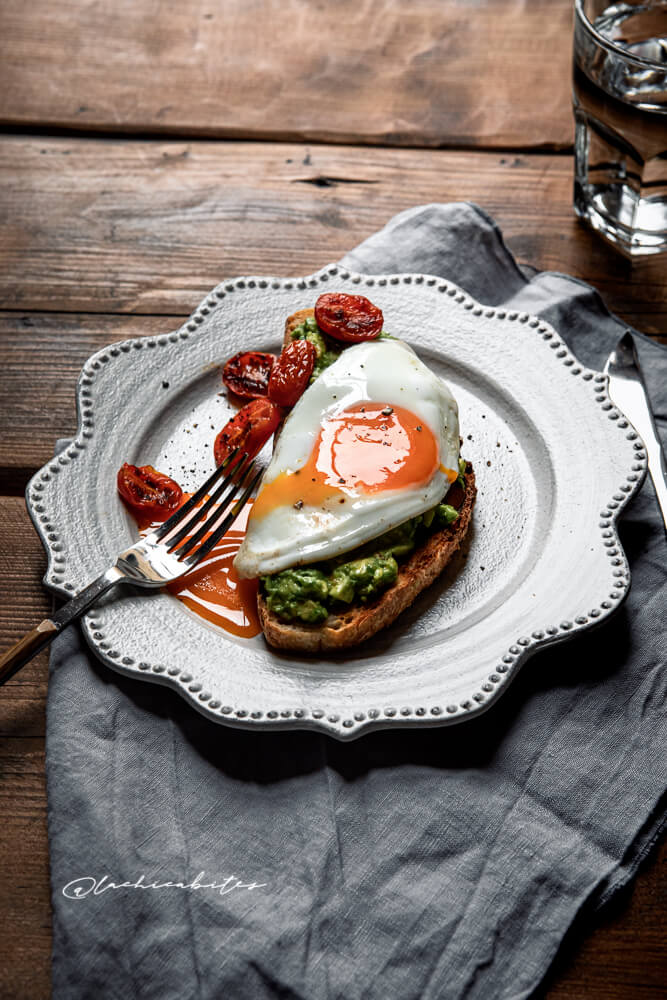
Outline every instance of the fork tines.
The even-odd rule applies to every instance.
[[[258,470],[248,454],[235,448],[195,493],[163,524],[150,535],[154,541],[160,542],[178,559],[190,567],[199,562],[217,543],[229,529],[241,512],[261,478],[262,469]]]
[[[190,567],[196,564],[209,553],[230,528],[241,512],[254,491],[262,475],[263,469],[256,469],[251,462],[245,470],[238,484],[233,489],[242,488],[242,492],[225,515],[222,521],[214,527],[220,515],[234,498],[223,499],[220,503],[220,510],[205,522],[193,537],[175,551],[175,555]],[[204,537],[211,530],[210,536],[201,542],[198,548],[194,548]]]
[[[196,519],[192,518],[173,538],[169,538],[166,543],[170,552],[174,551],[179,558],[186,556],[203,538],[210,531],[212,526],[223,512],[236,497],[239,489],[243,489],[246,484],[248,474],[252,472],[252,463],[244,464],[248,456],[244,454],[239,462],[234,465],[230,472],[210,495],[207,501],[196,512]],[[191,536],[187,537],[189,531],[195,524],[199,524],[198,530]],[[216,505],[216,511],[208,518],[209,511]],[[185,537],[185,543],[180,544]]]
[[[169,550],[173,549],[187,534],[191,527],[201,519],[218,499],[228,486],[238,484],[240,474],[245,464],[247,472],[249,457],[247,453],[240,454],[237,447],[230,454],[193,495],[165,522],[152,533],[155,540],[161,541],[177,527],[182,526],[180,531],[169,540]],[[196,510],[192,517],[187,517],[208,494],[209,499],[200,510]],[[210,491],[219,483],[218,488],[212,496]],[[233,498],[233,494],[224,502],[228,504]]]

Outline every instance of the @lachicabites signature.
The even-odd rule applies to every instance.
[[[238,890],[251,891],[255,889],[266,887],[267,883],[245,882],[235,876],[230,876],[218,882],[214,881],[209,882],[203,881],[206,873],[202,871],[191,882],[157,881],[148,882],[143,874],[134,881],[113,882],[106,875],[99,878],[91,876],[83,876],[72,880],[63,887],[62,893],[66,898],[79,900],[93,896],[100,896],[111,890],[126,889],[137,889],[148,890],[171,889],[191,890],[206,889],[215,890],[222,896]]]

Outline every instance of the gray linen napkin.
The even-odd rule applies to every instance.
[[[667,547],[649,480],[620,525],[634,580],[626,605],[608,623],[562,647],[544,651],[529,663],[495,708],[480,718],[452,728],[372,734],[348,745],[311,733],[253,734],[210,724],[167,690],[118,676],[92,658],[73,629],[54,643],[48,697],[47,762],[54,933],[53,979],[55,1000],[85,998],[301,998],[305,1000],[521,998],[534,992],[579,911],[600,905],[630,878],[660,833],[666,773],[665,731]],[[537,313],[549,319],[585,364],[599,366],[623,330],[593,289],[561,274],[523,274],[505,247],[495,222],[472,204],[422,206],[401,214],[344,259],[345,265],[363,272],[420,271],[451,278],[483,302]],[[667,430],[667,352],[641,336],[638,344],[662,434]],[[152,883],[194,883],[192,888],[146,888]]]

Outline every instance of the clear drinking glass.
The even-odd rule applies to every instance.
[[[667,252],[667,0],[627,0],[609,5],[609,0],[575,0],[573,95],[575,123],[575,166],[574,205],[576,213],[603,237],[630,257]]]

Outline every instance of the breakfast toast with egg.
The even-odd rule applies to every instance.
[[[397,580],[375,600],[367,604],[356,605],[331,614],[323,623],[316,625],[283,622],[269,610],[261,590],[258,596],[258,610],[261,627],[269,644],[278,648],[313,652],[343,648],[359,644],[393,622],[443,571],[463,542],[468,532],[476,494],[475,478],[472,466],[468,463],[465,475],[465,492],[458,519],[452,524],[434,532],[399,567]]]
[[[471,464],[467,463],[463,479],[465,488],[455,485],[447,496],[447,502],[457,507],[460,515],[453,523],[433,532],[398,566],[398,575],[394,583],[377,598],[365,604],[357,604],[329,614],[326,620],[316,625],[283,621],[270,610],[260,588],[258,596],[258,610],[261,627],[269,644],[277,648],[312,652],[345,648],[359,644],[392,623],[401,613],[412,604],[420,593],[436,580],[461,546],[468,532],[476,496],[475,475]],[[315,313],[313,309],[302,309],[287,318],[285,331],[284,344],[290,343],[293,331]],[[453,490],[459,490],[458,498],[451,495]]]

